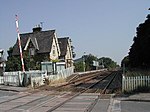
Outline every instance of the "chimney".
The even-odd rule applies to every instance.
[[[41,29],[40,25],[38,25],[32,29],[34,33],[35,32],[39,32],[42,31],[42,27]]]

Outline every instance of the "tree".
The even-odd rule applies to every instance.
[[[93,61],[96,61],[97,59],[98,58],[91,54],[87,55],[83,55],[78,62],[74,63],[76,72],[80,72],[84,71],[85,68],[85,71],[89,71],[94,69],[93,65]]]
[[[14,57],[16,56],[12,56],[12,52],[13,48],[11,46],[7,52],[8,52],[8,55],[6,63],[6,67],[5,71],[16,71],[21,70],[21,64],[20,57],[18,56]]]
[[[91,54],[87,55],[84,55],[85,63],[85,67],[86,71],[89,71],[94,69],[93,66],[93,61],[95,61],[99,59],[95,56]]]
[[[132,68],[149,68],[150,66],[150,15],[148,15],[147,18],[144,23],[142,23],[138,26],[136,30],[137,30],[136,35],[133,39],[134,42],[133,43],[130,49],[129,54],[129,63]]]
[[[82,61],[75,63],[74,64],[75,68],[75,72],[83,72],[84,70],[84,66]]]
[[[45,54],[40,54],[36,55],[36,54],[33,56],[29,56],[29,51],[27,50],[28,51],[24,51],[23,54],[25,70],[40,70],[40,66],[41,62],[49,60],[49,57]],[[6,63],[6,71],[20,71],[22,70],[20,56],[13,56],[12,53],[13,49],[11,46],[7,52],[8,52],[8,55]]]
[[[75,58],[76,54],[74,51],[75,47],[73,46],[71,46],[72,53],[72,57]]]
[[[129,56],[125,56],[123,60],[121,62],[121,66],[122,68],[124,64],[125,67],[129,67]]]
[[[101,65],[103,64],[104,66],[104,68],[112,69],[120,66],[116,64],[118,63],[115,62],[111,59],[107,57],[103,57],[98,59],[97,57],[91,54],[87,55],[83,55],[82,58],[78,59],[79,61],[73,65],[75,65],[75,70],[78,72],[84,71],[84,66],[83,62],[85,62],[85,69],[86,71],[95,70],[95,67],[93,65],[93,61],[98,61],[100,66]]]
[[[103,57],[98,59],[100,64],[100,65],[104,65],[104,68],[107,68],[109,69],[112,68],[110,69],[118,67],[117,63],[115,62],[111,59],[107,57]]]

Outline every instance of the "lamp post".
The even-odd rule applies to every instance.
[[[86,64],[85,63],[85,56],[86,52],[84,52],[83,57],[83,72],[87,71],[85,69]]]

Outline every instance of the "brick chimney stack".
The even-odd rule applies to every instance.
[[[41,29],[40,25],[38,25],[32,29],[34,33],[35,32],[39,32],[42,31],[42,27]]]

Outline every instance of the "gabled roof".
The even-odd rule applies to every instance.
[[[69,37],[65,37],[63,38],[58,38],[58,41],[61,53],[60,56],[65,56],[67,52],[67,46]]]
[[[36,37],[35,38],[33,37],[29,37],[25,46],[24,50],[27,50],[28,47],[30,42],[32,42],[33,45],[36,50],[40,50],[39,49]]]
[[[55,30],[50,30],[46,31],[37,31],[32,33],[28,33],[20,34],[21,40],[21,44],[23,51],[25,47],[27,43],[27,42],[29,39],[30,37],[32,44],[33,42],[34,47],[37,49],[37,53],[50,53],[52,42],[54,40],[52,40],[55,35]],[[16,43],[13,47],[13,51],[12,55],[19,55],[19,54],[18,39]]]

